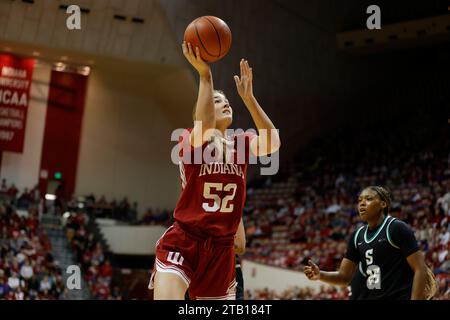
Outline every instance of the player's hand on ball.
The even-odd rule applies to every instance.
[[[308,262],[309,265],[304,267],[304,272],[308,279],[311,280],[319,280],[320,278],[320,270],[318,266],[310,260]]]
[[[240,69],[241,75],[240,77],[236,75],[234,77],[235,83],[236,81],[237,90],[239,94],[244,101],[253,97],[253,88],[252,84],[253,78],[252,69],[249,65],[247,60],[242,59],[240,62]]]
[[[202,59],[200,54],[200,50],[197,46],[195,49],[195,54],[191,44],[184,41],[182,45],[183,53],[186,58],[193,67],[197,70],[201,77],[202,76],[206,75],[209,73],[210,69],[209,65]]]

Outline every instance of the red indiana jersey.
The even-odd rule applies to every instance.
[[[193,148],[189,142],[189,135],[192,129],[188,129],[181,138],[179,143],[180,151],[180,173],[182,185],[182,191],[174,212],[174,219],[182,228],[201,237],[216,238],[235,236],[242,214],[246,196],[246,174],[249,157],[249,149],[250,141],[257,135],[250,133],[244,133],[226,138],[214,137],[210,143],[205,142],[201,148]],[[210,158],[203,156],[205,154],[211,154]],[[217,151],[222,148],[223,152]]]

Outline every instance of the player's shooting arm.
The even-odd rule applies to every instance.
[[[209,140],[211,134],[206,135],[207,131],[215,128],[216,124],[214,103],[213,96],[213,80],[211,71],[209,65],[204,61],[202,59],[198,48],[195,49],[195,55],[190,43],[183,42],[182,49],[183,49],[183,53],[191,65],[198,71],[200,79],[199,82],[199,87],[198,96],[195,113],[195,118],[196,122],[190,136],[190,142],[193,147],[200,147],[204,142]]]
[[[241,77],[234,76],[238,92],[250,113],[255,124],[258,130],[258,137],[251,140],[250,148],[253,154],[259,156],[264,156],[275,152],[279,149],[281,144],[279,134],[275,127],[270,119],[261,107],[253,94],[252,79],[253,81],[252,67],[251,69],[247,61],[242,59],[240,65]]]
[[[426,300],[426,292],[425,287],[426,289],[427,274],[426,267],[423,255],[421,251],[416,251],[416,252],[407,257],[407,261],[410,266],[414,272],[413,284],[411,300]]]
[[[246,243],[245,230],[243,222],[243,221],[242,217],[236,233],[234,245],[235,249],[235,253],[239,255],[243,255],[245,253]]]

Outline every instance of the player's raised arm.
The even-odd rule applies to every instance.
[[[192,146],[197,147],[201,146],[204,142],[209,140],[209,136],[204,135],[208,129],[215,129],[216,122],[213,95],[213,83],[212,74],[209,65],[201,59],[199,48],[195,47],[195,54],[190,43],[183,42],[182,47],[184,55],[191,65],[197,70],[200,78],[198,96],[195,113],[195,124],[190,136],[190,142]]]
[[[242,59],[240,62],[240,68],[241,76],[234,76],[238,92],[244,103],[249,111],[258,130],[258,137],[252,140],[250,145],[250,149],[254,155],[262,156],[276,152],[280,147],[280,138],[278,132],[270,119],[261,107],[253,94],[253,76],[252,69],[249,65],[247,60]]]

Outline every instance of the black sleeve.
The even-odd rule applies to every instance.
[[[402,221],[396,220],[391,223],[389,230],[389,235],[394,245],[399,247],[402,252],[403,256],[406,258],[412,254],[419,250],[419,248],[413,230],[405,223]]]
[[[359,250],[356,248],[355,243],[355,239],[356,231],[352,233],[350,238],[348,242],[346,253],[344,257],[356,263],[357,265],[360,260]]]

